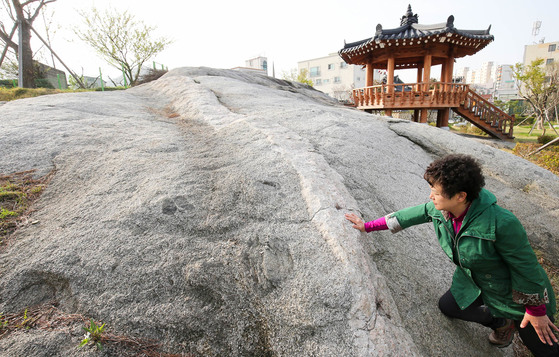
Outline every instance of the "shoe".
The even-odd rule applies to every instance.
[[[514,336],[515,328],[514,320],[506,319],[504,326],[496,329],[489,335],[489,342],[497,347],[502,348],[509,346],[512,342]]]

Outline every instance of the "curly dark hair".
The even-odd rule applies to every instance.
[[[451,198],[459,192],[465,192],[467,195],[466,199],[469,203],[476,199],[485,183],[480,164],[471,156],[460,154],[452,154],[436,160],[429,165],[426,170],[424,176],[425,180],[432,186],[437,183],[442,187],[443,195],[447,198]]]

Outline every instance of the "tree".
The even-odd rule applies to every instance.
[[[136,21],[133,15],[127,12],[120,13],[112,8],[101,13],[96,8],[92,8],[91,13],[79,12],[80,16],[85,20],[86,30],[75,29],[74,31],[78,37],[89,45],[111,65],[119,70],[123,70],[128,81],[133,86],[137,81],[143,64],[158,53],[164,50],[172,41],[164,38],[152,39],[151,34],[155,27],[146,26],[142,21]]]
[[[57,0],[27,0],[22,3],[20,0],[3,0],[8,15],[13,22],[12,30],[9,33],[2,22],[0,22],[0,38],[4,44],[4,49],[0,58],[0,66],[6,55],[9,48],[11,48],[18,59],[19,66],[18,68],[22,76],[22,81],[21,86],[27,88],[35,87],[34,86],[33,54],[30,41],[31,37],[32,24],[46,4],[56,1]],[[17,29],[22,40],[18,43],[14,42],[13,37]]]
[[[36,52],[40,52],[43,47],[46,46],[52,48],[52,41],[57,31],[62,27],[57,24],[53,24],[53,20],[54,12],[51,12],[47,15],[44,14],[48,11],[43,11],[42,16],[44,28],[44,32],[46,36],[46,43]],[[50,58],[52,63],[52,67],[56,69],[56,63],[54,54],[50,51]]]
[[[314,84],[311,79],[308,78],[308,70],[304,68],[299,71],[299,73],[297,73],[297,69],[293,68],[288,72],[283,71],[282,77],[283,79],[301,83],[306,84],[312,87]]]
[[[336,85],[332,87],[333,97],[339,101],[341,102],[344,101],[348,101],[352,96],[352,89],[344,85]]]
[[[535,126],[544,131],[542,135],[545,135],[545,128],[544,121],[547,121],[552,129],[557,133],[549,121],[549,110],[554,109],[557,104],[559,98],[558,94],[559,86],[559,68],[554,64],[543,66],[544,60],[542,59],[533,60],[528,66],[517,62],[513,69],[513,76],[516,81],[520,96],[525,99],[530,106],[536,118],[533,126],[530,132],[531,134]]]

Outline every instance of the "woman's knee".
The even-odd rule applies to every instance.
[[[449,289],[448,291],[439,298],[438,306],[441,312],[445,315],[451,317],[455,317],[459,316],[461,311],[459,307],[451,293]]]

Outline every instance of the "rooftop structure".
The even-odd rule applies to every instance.
[[[394,57],[394,69],[420,68],[426,54],[432,55],[431,65],[446,64],[449,58],[459,58],[477,53],[495,39],[489,32],[491,26],[486,30],[461,30],[454,27],[454,16],[449,16],[446,22],[432,25],[418,25],[418,15],[413,13],[408,5],[408,10],[401,20],[401,26],[394,29],[383,29],[382,24],[377,25],[374,37],[351,43],[346,43],[340,52],[340,56],[348,63],[366,65],[373,64],[377,68],[387,68],[390,55]]]
[[[245,72],[257,73],[267,75],[268,73],[268,58],[263,56],[259,56],[245,61],[245,67],[240,67],[242,66],[231,68],[234,70]]]
[[[427,122],[427,110],[438,110],[437,127],[448,127],[450,108],[474,124],[495,137],[504,138],[512,137],[512,118],[487,102],[482,112],[488,114],[484,117],[474,113],[466,114],[472,111],[476,112],[483,100],[472,93],[467,85],[453,83],[452,76],[455,59],[475,54],[495,39],[490,33],[491,25],[485,30],[464,30],[454,27],[454,16],[449,16],[446,22],[432,25],[422,25],[418,23],[418,15],[413,13],[410,5],[401,20],[399,28],[385,29],[378,23],[374,37],[350,43],[345,43],[339,54],[348,64],[363,65],[367,70],[366,87],[354,91],[354,98],[358,108],[368,110],[384,110],[387,115],[391,115],[393,109],[415,109],[414,121]],[[412,69],[417,69],[417,83],[405,84],[412,89],[408,92],[397,90],[394,81],[394,71],[398,69]],[[380,86],[373,86],[373,72],[379,69],[387,70],[387,84]],[[441,65],[441,82],[434,83],[430,81],[431,66]],[[473,107],[464,108],[466,96]],[[504,129],[508,129],[508,133],[504,134]],[[398,91],[401,95],[393,95]]]

